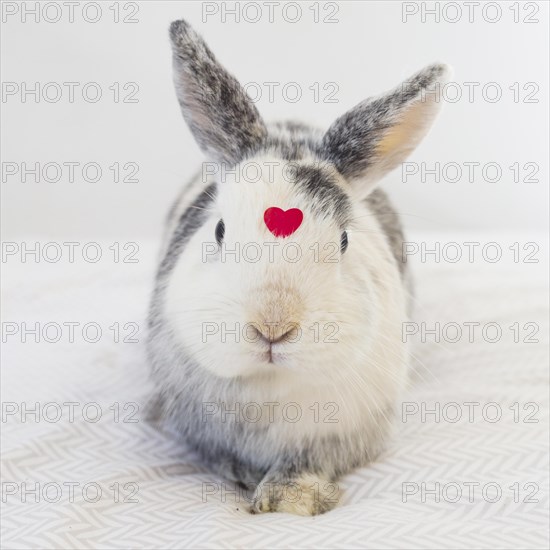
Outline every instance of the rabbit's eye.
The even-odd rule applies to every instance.
[[[224,237],[225,231],[225,226],[223,220],[220,220],[217,224],[215,230],[215,235],[217,243],[221,246]]]
[[[343,254],[346,250],[348,246],[348,238],[347,233],[348,232],[344,231],[341,236],[341,251]]]

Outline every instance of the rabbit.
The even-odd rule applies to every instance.
[[[155,415],[168,424],[211,472],[249,491],[250,513],[283,512],[307,516],[327,512],[338,504],[341,494],[338,478],[374,460],[391,433],[393,412],[409,373],[408,351],[400,333],[407,318],[410,298],[410,277],[401,256],[403,237],[399,219],[377,182],[407,157],[427,132],[441,105],[433,90],[447,81],[450,69],[442,63],[428,66],[388,93],[361,102],[339,117],[325,132],[296,121],[266,123],[237,80],[222,67],[201,37],[182,19],[170,24],[175,90],[184,119],[206,157],[202,170],[183,190],[170,210],[149,313],[147,348],[158,409]]]

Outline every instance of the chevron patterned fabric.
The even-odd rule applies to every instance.
[[[101,243],[104,257],[95,264],[82,261],[15,265],[6,271],[3,294],[2,437],[2,549],[24,549],[337,548],[403,549],[408,548],[548,548],[548,289],[545,269],[539,264],[418,263],[414,266],[417,306],[408,332],[414,356],[411,382],[395,421],[395,433],[385,452],[374,464],[342,478],[343,497],[335,511],[311,518],[279,514],[249,515],[246,494],[201,468],[171,433],[162,432],[144,420],[144,408],[150,388],[144,352],[145,319],[155,262],[154,246],[140,242],[136,263],[115,262],[109,243]],[[437,343],[429,329],[438,331]]]

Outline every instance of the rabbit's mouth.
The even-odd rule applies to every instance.
[[[268,359],[268,363],[274,364],[278,362],[281,362],[283,355],[279,352],[273,349],[274,344],[269,344],[269,349],[267,353]]]
[[[285,360],[287,353],[284,351],[285,345],[292,332],[293,328],[292,329],[281,331],[274,333],[270,331],[263,332],[257,329],[254,329],[258,338],[257,343],[260,347],[257,353],[262,361],[271,364],[282,364]]]
[[[284,366],[288,357],[288,353],[284,352],[280,343],[274,342],[270,342],[267,347],[265,347],[260,351],[257,354],[262,363],[266,363],[272,365],[280,366]]]

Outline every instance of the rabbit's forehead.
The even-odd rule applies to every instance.
[[[343,228],[347,225],[351,216],[352,204],[346,189],[347,184],[331,165],[314,160],[289,161],[268,157],[258,157],[242,162],[229,172],[225,181],[219,182],[219,193],[218,200],[220,209],[226,217],[247,215],[262,216],[267,208],[276,207],[285,210],[298,207],[305,215],[334,222]]]

